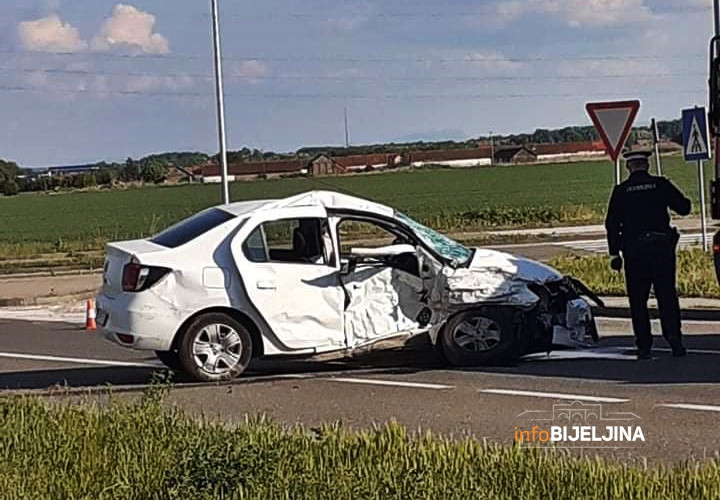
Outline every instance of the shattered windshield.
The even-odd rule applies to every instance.
[[[401,213],[396,213],[397,218],[407,224],[421,240],[436,252],[446,259],[455,261],[459,266],[465,263],[472,257],[472,250],[462,245],[446,236],[423,225]]]

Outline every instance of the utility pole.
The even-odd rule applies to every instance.
[[[713,0],[714,39],[711,45],[711,61],[720,55],[718,53],[716,40],[720,37],[720,0]],[[720,180],[720,133],[714,137],[715,147],[715,179],[716,181]],[[711,100],[708,104],[712,107],[712,102],[717,96],[711,96]],[[711,72],[710,78],[716,78],[718,77]],[[714,125],[711,129],[715,129]],[[713,65],[711,62],[711,68]]]
[[[494,147],[493,130],[489,131],[490,147],[491,151],[490,164],[493,165],[494,163]]]
[[[345,135],[345,145],[346,149],[348,149],[350,145],[349,140],[349,136],[348,115],[348,110],[346,106],[344,109],[344,113]]]
[[[221,180],[222,186],[222,204],[230,204],[228,176],[226,137],[225,124],[224,91],[223,86],[222,59],[218,5],[218,0],[211,0],[213,36],[216,92],[218,132],[219,138]]]

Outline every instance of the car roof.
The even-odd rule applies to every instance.
[[[310,191],[282,199],[256,200],[233,203],[217,207],[236,216],[251,215],[260,211],[271,209],[311,206],[320,206],[330,209],[367,212],[393,218],[396,212],[392,208],[372,201],[346,194],[330,191]]]

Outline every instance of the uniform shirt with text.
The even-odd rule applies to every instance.
[[[630,174],[629,178],[614,188],[611,196],[605,223],[607,234],[609,251],[610,255],[618,255],[625,242],[631,241],[636,237],[645,232],[667,232],[671,230],[669,209],[682,216],[689,215],[691,208],[691,201],[670,181],[664,177],[653,176],[646,171],[637,171]]]

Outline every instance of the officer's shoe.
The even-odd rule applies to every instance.
[[[672,348],[672,356],[675,357],[685,357],[687,354],[687,349],[681,344],[677,345],[673,345]]]
[[[652,354],[650,350],[648,349],[640,349],[642,350],[638,350],[637,357],[638,360],[648,360],[652,359]]]

